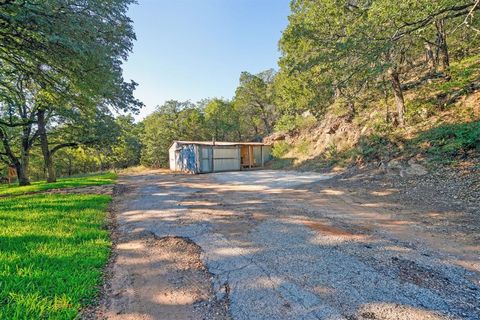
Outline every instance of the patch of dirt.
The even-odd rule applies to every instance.
[[[414,319],[431,320],[441,320],[445,319],[443,316],[435,312],[430,311],[426,310],[421,310],[398,304],[386,303],[374,303],[364,306],[357,314],[345,317],[349,320],[410,320]]]
[[[217,301],[212,290],[210,275],[200,259],[201,249],[190,240],[179,237],[169,237],[157,239],[154,235],[141,233],[126,241],[121,241],[117,246],[118,255],[116,263],[113,268],[114,275],[110,283],[109,296],[114,298],[106,301],[109,310],[99,313],[99,318],[119,319],[228,319],[228,311],[225,301]]]
[[[443,277],[435,271],[426,269],[426,268],[419,265],[414,261],[398,258],[393,256],[391,259],[391,268],[397,272],[399,277],[404,281],[417,285],[431,288],[438,287],[442,288],[443,286],[440,280],[443,280],[444,282],[448,282],[448,279]]]
[[[112,250],[107,263],[104,269],[102,285],[99,289],[99,293],[96,301],[81,310],[79,318],[86,320],[102,319],[103,318],[101,310],[98,306],[102,306],[106,303],[107,293],[110,287],[110,283],[113,277],[113,267],[116,261],[117,254],[116,250]],[[112,248],[115,248],[120,238],[116,216],[119,210],[119,199],[131,189],[125,184],[116,184],[112,186],[110,184],[113,199],[110,203],[107,216],[107,228],[110,234],[110,238],[112,242]]]
[[[95,194],[112,195],[113,193],[114,186],[112,185],[100,185],[98,186],[94,186],[80,187],[70,188],[52,189],[39,193],[48,194]]]
[[[311,221],[304,221],[305,225],[313,230],[321,232],[322,234],[336,236],[344,236],[351,237],[355,235],[351,233],[341,229],[324,224],[319,222]]]
[[[470,245],[478,244],[480,232],[479,216],[480,210],[480,158],[455,167],[439,167],[423,176],[417,176],[401,177],[397,175],[390,175],[374,167],[354,168],[330,180],[326,181],[322,189],[331,188],[356,198],[358,203],[397,204],[389,209],[396,213],[401,213],[409,219],[417,222],[431,231],[441,233],[447,233],[454,236],[458,240]]]

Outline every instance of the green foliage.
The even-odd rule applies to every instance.
[[[409,103],[406,114],[406,118],[409,124],[414,124],[419,123],[429,118],[439,110],[438,106],[431,101],[413,101]],[[382,129],[381,128],[376,129]],[[376,130],[379,131],[381,130]]]
[[[111,162],[115,168],[125,168],[138,165],[140,162],[141,150],[142,146],[140,141],[140,137],[143,129],[142,125],[135,123],[132,115],[120,116],[115,119],[116,124],[119,129],[119,134],[117,139],[111,148],[111,154],[107,161]]]
[[[330,159],[334,159],[338,158],[339,154],[338,149],[336,144],[332,142],[331,144],[330,142],[326,149],[325,153],[327,158]]]
[[[356,149],[358,153],[364,161],[383,161],[392,158],[398,151],[398,144],[390,137],[385,135],[377,134],[372,134],[372,135],[361,138],[358,144]]]
[[[92,174],[68,178],[64,178],[58,179],[58,181],[54,183],[47,183],[44,181],[37,181],[28,186],[17,186],[16,184],[8,185],[0,185],[0,196],[9,196],[27,194],[44,191],[51,189],[70,188],[101,185],[113,184],[117,177],[114,173],[107,172],[102,174]]]
[[[142,165],[154,167],[164,167],[168,165],[168,150],[174,140],[202,140],[206,138],[205,123],[205,118],[203,112],[194,104],[190,102],[180,102],[172,100],[161,106],[152,114],[145,118],[143,122],[144,130],[141,140],[143,147],[141,154],[141,161]]]
[[[312,127],[317,123],[317,119],[313,116],[292,115],[286,114],[281,116],[276,123],[275,127],[275,131],[280,132],[288,133],[292,133],[296,132],[300,130],[307,130]]]
[[[354,114],[356,106],[363,95],[370,96],[370,103],[386,89],[398,97],[395,101],[397,110],[404,114],[404,100],[401,82],[412,73],[425,73],[427,68],[426,62],[421,71],[418,67],[420,61],[425,55],[425,46],[427,42],[435,47],[434,58],[437,69],[439,63],[447,63],[442,57],[448,54],[449,44],[453,52],[468,54],[478,48],[479,40],[474,31],[460,26],[463,19],[473,5],[471,1],[444,0],[440,1],[420,0],[411,0],[399,2],[391,0],[368,1],[306,0],[296,0],[291,2],[291,13],[288,26],[283,32],[280,44],[282,55],[279,63],[280,69],[276,82],[277,104],[282,114],[293,115],[309,110],[316,115],[322,115],[333,102],[344,101],[338,105],[347,108],[349,113]],[[462,30],[447,35],[441,32],[456,30],[459,25]],[[468,70],[464,69],[463,79],[472,73]],[[403,118],[398,112],[396,116],[402,124]],[[473,19],[472,23],[478,25],[480,19]],[[445,72],[450,72],[448,65],[444,65]],[[471,79],[460,85],[472,83]],[[452,83],[445,86],[459,86]],[[442,44],[446,38],[449,43]]]
[[[480,55],[477,54],[470,57],[457,62],[452,63],[450,67],[450,71],[451,77],[450,81],[443,82],[437,83],[433,86],[434,89],[439,90],[444,94],[448,94],[457,90],[464,88],[472,83],[480,81]]]
[[[0,199],[0,272],[1,283],[0,290],[0,319],[74,319],[81,307],[90,304],[99,292],[103,268],[109,255],[111,243],[108,232],[105,228],[105,211],[112,197],[101,195],[32,195]]]
[[[311,145],[307,140],[303,139],[296,145],[297,152],[302,155],[304,156],[308,155]]]
[[[271,167],[274,169],[280,170],[281,169],[287,169],[292,167],[293,161],[295,159],[285,158],[276,158],[273,162],[272,160]]]
[[[277,141],[279,142],[275,142],[272,149],[272,154],[274,158],[281,158],[284,156],[291,150],[292,146],[285,141]]]
[[[204,110],[205,120],[205,125],[207,130],[215,140],[222,141],[240,140],[240,129],[239,116],[236,109],[235,110],[232,103],[217,98],[215,99],[211,99],[206,105]]]
[[[39,142],[50,179],[54,180],[53,162],[56,151],[62,148],[81,145],[95,147],[112,145],[117,136],[111,110],[136,112],[143,104],[132,95],[137,83],[124,81],[121,65],[131,51],[135,37],[131,21],[126,14],[129,6],[134,0],[90,1],[75,1],[54,0],[50,1],[6,1],[0,5],[2,32],[0,36],[3,48],[0,53],[0,161],[16,166],[20,184],[29,184],[29,157],[33,147]]]
[[[445,124],[430,130],[421,133],[416,138],[412,140],[411,144],[417,147],[437,161],[444,161],[448,162],[458,156],[464,155],[467,152],[473,150],[480,152],[480,121],[475,122],[454,124]]]
[[[236,90],[233,105],[240,118],[240,125],[242,129],[250,139],[258,140],[260,138],[271,133],[276,119],[276,107],[274,103],[275,95],[275,88],[274,83],[275,73],[272,68],[255,75],[247,72],[242,72],[240,76],[240,83]]]

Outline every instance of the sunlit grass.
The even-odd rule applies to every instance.
[[[105,212],[111,197],[103,195],[44,195],[15,196],[10,198],[0,198],[0,319],[72,319],[76,317],[79,310],[82,306],[89,304],[98,292],[98,286],[101,282],[102,269],[107,261],[111,243],[105,225]],[[58,185],[78,186],[83,184],[77,180],[63,179]],[[103,178],[97,177],[99,184],[106,183],[111,175],[104,175]]]
[[[20,195],[25,194],[33,193],[43,191],[51,189],[64,188],[68,188],[88,186],[112,184],[116,178],[116,174],[112,173],[102,173],[104,174],[85,175],[85,176],[66,178],[60,178],[57,182],[53,183],[47,183],[43,181],[32,182],[32,184],[28,186],[21,186],[21,187],[16,184],[8,185],[0,185],[0,196]]]

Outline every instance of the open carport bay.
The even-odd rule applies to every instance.
[[[435,215],[422,210],[366,198],[356,198],[326,175],[282,171],[263,170],[257,171],[220,173],[196,176],[147,172],[123,177],[122,184],[126,190],[117,200],[118,241],[109,289],[102,308],[107,318],[119,319],[420,319],[479,318],[480,286],[478,248],[470,236],[472,243],[454,240],[458,235],[428,227],[435,224]]]

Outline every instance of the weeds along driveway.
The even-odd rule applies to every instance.
[[[318,189],[330,176],[315,174],[265,170],[260,171],[220,173],[205,175],[181,175],[148,173],[122,177],[121,183],[127,186],[127,192],[117,198],[118,242],[115,251],[117,255],[102,312],[105,317],[115,319],[413,319],[480,318],[480,298],[478,248],[457,243],[447,234],[435,234],[423,228],[412,214],[399,213],[384,203],[372,203],[351,198],[346,191],[333,187]]]

